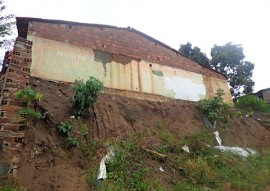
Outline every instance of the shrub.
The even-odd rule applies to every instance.
[[[199,100],[198,105],[200,110],[207,118],[212,124],[216,121],[221,120],[221,121],[225,120],[224,116],[227,116],[224,112],[227,112],[229,108],[229,105],[225,103],[224,102],[222,96],[225,95],[223,90],[222,89],[218,89],[214,97],[210,99],[205,99]],[[223,112],[223,115],[222,113]]]
[[[74,85],[70,88],[73,90],[73,94],[70,98],[71,105],[73,114],[78,117],[79,116],[84,116],[86,113],[89,107],[92,107],[97,100],[97,98],[100,93],[104,88],[103,83],[98,80],[95,78],[90,76],[86,83],[82,80],[75,80],[75,81]]]
[[[70,136],[67,138],[68,146],[73,147],[77,147],[79,145],[79,141],[78,138],[71,136]]]
[[[270,108],[268,104],[267,104],[265,100],[260,99],[257,97],[253,95],[246,95],[237,99],[236,104],[235,102],[235,107],[241,110],[247,111],[249,112],[253,111],[254,112],[270,112]]]
[[[64,135],[69,135],[69,134],[71,130],[71,124],[68,122],[62,122],[58,124],[57,127],[58,132]]]

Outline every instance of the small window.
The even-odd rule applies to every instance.
[[[24,58],[24,61],[27,62],[31,62],[31,59]]]
[[[25,130],[25,126],[24,125],[20,125],[22,126],[19,126],[18,130],[20,131],[24,131]]]
[[[13,54],[19,56],[20,56],[20,52],[16,51],[13,51]]]
[[[20,137],[14,137],[14,141],[18,143],[21,143],[22,142],[22,138]]]
[[[19,65],[19,61],[12,59],[11,58],[11,63],[13,63],[17,65]]]
[[[26,114],[20,113],[20,115],[19,113],[20,117],[25,118],[26,116]]]
[[[8,101],[6,100],[2,100],[1,105],[8,105]]]
[[[0,115],[1,117],[5,117],[5,112],[4,111],[0,111]]]
[[[8,78],[6,82],[9,82],[7,83],[12,82],[13,82],[13,80]]]
[[[10,67],[9,72],[14,73],[14,69],[11,69]]]
[[[9,93],[11,91],[8,89],[4,89],[3,92],[5,93]]]

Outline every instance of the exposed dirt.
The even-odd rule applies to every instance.
[[[44,94],[45,99],[39,104],[39,109],[42,113],[46,112],[46,116],[44,120],[34,122],[29,124],[26,140],[22,154],[22,159],[18,182],[21,185],[30,190],[51,191],[74,191],[87,190],[85,182],[85,174],[89,166],[94,166],[98,167],[99,162],[106,153],[106,142],[113,140],[119,140],[127,138],[136,138],[140,145],[150,148],[161,141],[162,137],[158,132],[158,128],[167,129],[167,137],[177,140],[184,136],[189,135],[199,129],[205,128],[199,112],[196,103],[187,101],[171,100],[165,102],[142,100],[124,97],[112,94],[102,93],[99,98],[94,108],[90,110],[87,123],[90,139],[102,141],[105,143],[96,150],[90,161],[86,156],[75,148],[67,150],[65,146],[63,138],[61,138],[55,128],[58,123],[69,120],[71,117],[68,98],[71,93],[69,84],[53,82],[32,78],[31,83],[34,89]],[[270,131],[266,130],[264,127],[251,117],[238,118],[233,115],[233,122],[225,129],[222,124],[218,124],[220,128],[220,134],[227,144],[235,146],[248,147],[260,150],[270,146]],[[168,170],[160,176],[163,182],[169,181],[175,175]],[[158,162],[149,161],[149,166],[153,169],[153,173],[160,173]]]

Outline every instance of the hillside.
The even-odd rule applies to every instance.
[[[252,181],[247,186],[245,182],[250,179],[242,179],[242,170],[238,164],[243,164],[243,169],[250,165],[247,161],[237,156],[215,150],[205,144],[212,146],[217,145],[214,139],[214,135],[204,126],[202,118],[195,102],[175,100],[157,101],[143,100],[125,97],[106,91],[100,95],[94,108],[90,110],[86,120],[82,119],[72,119],[68,99],[71,92],[69,84],[32,78],[31,82],[32,88],[43,94],[45,99],[39,105],[39,111],[46,114],[44,119],[30,121],[22,154],[22,159],[19,171],[17,184],[29,190],[63,191],[84,190],[184,190],[221,190],[254,190],[267,190],[267,185],[270,185],[269,178],[269,169],[251,169],[249,173],[257,172],[261,179]],[[223,143],[228,146],[247,147],[263,153],[258,157],[263,157],[269,160],[270,156],[265,150],[270,147],[270,131],[256,120],[260,116],[239,118],[235,115],[236,111],[232,110],[231,115],[232,120],[227,124],[218,123],[218,129]],[[95,180],[100,160],[106,155],[108,145],[113,145],[116,153],[116,160],[108,164],[108,178],[104,181]],[[61,122],[70,122],[72,127],[72,134],[77,138],[79,143],[77,147],[71,147],[67,145],[66,137],[59,134],[56,127]],[[219,169],[214,170],[209,167],[213,164],[220,165],[221,172],[226,167],[233,169],[222,177],[217,173]],[[185,143],[190,149],[190,154],[180,149]],[[81,130],[87,126],[87,136],[83,136]],[[229,180],[230,175],[236,177],[235,182]],[[263,185],[256,185],[261,181]],[[130,186],[126,188],[125,184]],[[190,188],[192,184],[196,185]]]

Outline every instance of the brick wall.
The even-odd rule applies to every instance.
[[[20,116],[17,111],[25,105],[20,101],[15,100],[14,93],[20,89],[24,89],[28,86],[29,82],[32,52],[31,51],[32,46],[32,42],[26,40],[22,38],[18,37],[16,40],[13,51],[11,61],[5,74],[1,74],[1,94],[0,117],[0,138],[3,143],[3,149],[7,150],[11,155],[15,156],[19,156],[22,144],[24,140],[25,132],[25,121],[24,116]]]
[[[115,54],[122,55],[137,59],[141,59],[160,64],[178,68],[197,73],[200,73],[206,76],[222,79],[226,79],[224,76],[212,70],[202,66],[195,62],[183,56],[176,51],[148,36],[133,29],[125,28],[119,28],[107,26],[72,23],[67,24],[66,22],[47,22],[47,20],[42,20],[40,21],[32,21],[29,23],[28,34],[58,41],[67,42],[79,46],[87,47],[96,50],[108,52]],[[21,30],[18,26],[19,31]]]

